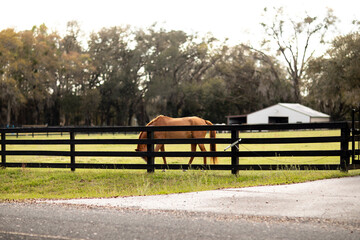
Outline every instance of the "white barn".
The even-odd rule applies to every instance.
[[[326,114],[322,113],[300,104],[294,103],[279,103],[277,104],[258,111],[245,115],[227,116],[227,124],[260,124],[283,123],[302,123],[325,122],[330,122],[330,116]]]

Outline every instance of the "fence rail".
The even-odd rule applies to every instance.
[[[77,168],[127,169],[145,169],[149,172],[153,172],[157,169],[190,169],[231,170],[232,174],[237,174],[239,170],[249,169],[258,170],[291,169],[309,169],[332,170],[339,169],[345,171],[356,166],[350,163],[350,156],[359,155],[359,150],[350,152],[349,148],[350,134],[350,128],[348,122],[336,122],[330,123],[285,124],[235,125],[194,126],[142,127],[45,127],[1,129],[1,167],[57,168],[69,168],[73,171]],[[241,138],[241,144],[264,144],[307,143],[325,143],[336,142],[340,143],[340,150],[264,151],[238,151],[239,132],[248,131],[298,130],[311,130],[313,129],[337,129],[341,131],[341,136],[317,137],[267,138]],[[239,164],[239,157],[273,157],[275,156],[295,156],[299,157],[320,156],[339,156],[339,164],[299,164],[295,165],[287,164]],[[177,151],[163,152],[154,152],[154,144],[195,144],[200,143],[232,144],[231,151],[201,152],[181,152]],[[227,131],[231,132],[231,138],[176,139],[154,139],[152,134],[156,131],[206,131],[205,130]],[[196,164],[189,165],[185,164],[154,164],[154,157],[193,157],[231,157],[231,164],[206,165]],[[75,145],[91,145],[94,144],[148,144],[147,152],[123,151],[77,151]],[[90,157],[148,157],[148,164],[110,164],[76,163],[76,157]],[[139,132],[148,131],[148,139],[76,139],[75,134],[80,133],[114,133]],[[70,162],[66,163],[22,163],[5,161],[7,156],[59,156],[70,157]],[[65,133],[69,135],[69,139],[48,139],[44,140],[34,139],[29,140],[19,139],[7,139],[8,135],[21,133]],[[7,150],[7,145],[66,145],[71,147],[69,151],[46,151],[24,150]]]

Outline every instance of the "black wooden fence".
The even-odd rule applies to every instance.
[[[352,163],[355,164],[360,164],[360,153],[359,155],[360,149],[360,108],[356,109],[353,109],[352,112],[352,120],[351,129],[352,155],[351,153]],[[358,115],[358,121],[356,121],[356,115]]]
[[[14,128],[10,129],[4,128],[0,129],[1,135],[1,167],[55,168],[69,168],[73,171],[77,168],[112,169],[145,169],[149,172],[153,172],[157,169],[188,169],[231,170],[232,174],[237,174],[239,170],[259,170],[294,169],[304,170],[308,169],[329,170],[339,169],[345,171],[358,166],[350,162],[350,156],[359,155],[359,150],[353,152],[349,151],[350,129],[348,122],[335,122],[329,123],[286,124],[236,125],[193,126],[143,127],[57,127],[35,128]],[[239,151],[238,146],[242,131],[262,131],[305,130],[317,129],[338,129],[342,132],[340,136],[318,137],[276,138],[241,138],[241,144],[274,144],[297,143],[325,143],[336,142],[340,143],[340,150],[282,151]],[[312,157],[317,156],[339,156],[339,164],[301,164],[297,165],[281,164],[239,164],[239,157],[273,157],[276,156]],[[231,132],[231,138],[218,138],[212,139],[208,138],[196,139],[153,139],[154,131],[190,131],[214,130]],[[154,152],[154,144],[190,144],[197,143],[207,144],[211,143],[232,145],[230,152],[220,148],[215,152],[181,152],[177,151],[161,152]],[[231,164],[204,165],[200,164],[167,164],[154,164],[154,157],[171,157],[227,157],[231,159]],[[88,145],[97,144],[147,144],[147,152],[125,151],[77,151],[75,146],[84,144]],[[134,164],[76,163],[76,157],[90,157],[98,157],[147,157],[149,162],[142,164]],[[76,139],[76,133],[118,133],[139,132],[145,130],[148,134],[148,139]],[[66,163],[41,163],[31,162],[27,163],[7,162],[7,156],[65,156],[71,159]],[[70,145],[70,151],[45,151],[23,150],[7,150],[8,145]],[[23,140],[8,136],[25,133],[41,133],[45,134],[66,133],[70,136],[69,139],[48,139],[44,140],[32,139]]]

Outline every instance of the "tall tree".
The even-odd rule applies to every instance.
[[[309,93],[306,100],[315,107],[330,114],[334,120],[344,120],[350,117],[350,109],[357,107],[360,101],[359,91],[360,93],[360,34],[357,32],[336,38],[333,42],[331,47],[324,56],[318,58],[311,61],[307,70],[307,73],[310,80],[309,89]]]
[[[105,28],[91,35],[89,43],[89,53],[95,68],[92,74],[92,78],[93,84],[99,87],[101,95],[101,103],[100,107],[103,115],[102,124],[108,124],[125,125],[129,124],[134,113],[133,110],[138,100],[139,92],[138,88],[141,74],[141,54],[138,54],[138,50],[134,46],[135,43],[132,39],[134,38],[132,30],[128,27],[113,27],[111,28]]]
[[[333,14],[332,10],[328,9],[326,16],[322,19],[308,15],[299,20],[295,20],[294,17],[289,17],[284,14],[284,9],[282,8],[274,9],[275,13],[270,13],[266,7],[264,10],[265,14],[274,14],[271,23],[264,22],[260,24],[264,27],[267,36],[271,39],[264,40],[264,44],[272,43],[276,45],[278,54],[282,56],[285,61],[290,79],[292,83],[294,96],[295,101],[300,102],[302,101],[302,97],[301,92],[303,85],[305,69],[309,61],[314,54],[316,49],[313,45],[317,39],[318,43],[324,43],[326,34],[335,23],[337,19]]]
[[[72,21],[67,23],[67,35],[62,38],[60,48],[61,53],[59,63],[59,80],[57,95],[60,102],[60,113],[62,121],[65,125],[78,124],[85,119],[86,125],[91,125],[92,123],[89,117],[89,112],[82,105],[89,106],[86,102],[89,98],[85,95],[92,95],[95,88],[90,80],[92,71],[94,70],[91,59],[89,54],[82,49],[79,38],[80,32],[80,27],[76,21]],[[93,108],[97,109],[99,102],[94,102],[99,98],[95,98],[91,100]],[[92,93],[88,93],[89,90]]]
[[[145,32],[139,33],[138,38],[139,45],[144,49],[144,62],[145,82],[144,80],[145,97],[150,115],[164,114],[172,116],[183,116],[185,107],[184,103],[187,93],[185,90],[187,85],[192,85],[199,84],[203,79],[206,72],[218,59],[212,48],[212,43],[216,40],[211,37],[203,39],[197,39],[197,36],[189,35],[181,31],[168,31],[161,29],[158,31],[151,27]]]
[[[228,114],[243,114],[248,113],[281,101],[285,101],[292,97],[289,94],[289,84],[285,78],[284,70],[276,63],[275,59],[268,56],[265,57],[262,52],[259,56],[259,51],[254,51],[247,46],[239,45],[228,49],[229,50],[223,53],[223,59],[217,64],[216,69],[218,76],[224,81],[225,87],[224,91],[226,92],[225,97],[230,105]]]
[[[1,113],[4,113],[6,121],[0,121],[0,124],[5,124],[9,125],[14,122],[12,116],[17,116],[20,107],[25,101],[24,95],[19,90],[19,83],[16,79],[16,73],[18,68],[21,61],[19,57],[21,51],[22,45],[21,39],[18,33],[17,33],[12,29],[7,29],[0,32],[0,102],[0,107]],[[1,119],[4,119],[3,116],[1,116]]]
[[[23,124],[42,124],[47,123],[53,125],[58,125],[58,108],[51,108],[50,112],[56,117],[49,119],[48,120],[44,114],[50,106],[54,106],[54,97],[57,93],[57,89],[60,83],[61,84],[58,71],[60,54],[59,50],[60,42],[60,36],[55,32],[49,33],[47,27],[43,24],[38,27],[34,26],[32,30],[22,31],[22,40],[24,44],[23,49],[23,58],[24,62],[23,67],[20,71],[18,80],[21,82],[21,91],[26,95],[27,103],[22,113]]]

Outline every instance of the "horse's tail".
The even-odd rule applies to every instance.
[[[215,152],[216,150],[216,145],[215,143],[211,143],[210,146],[210,151],[211,151]],[[210,138],[216,138],[216,131],[210,131]],[[217,164],[218,162],[218,161],[217,157],[213,157],[212,156],[213,164]],[[213,125],[210,121],[206,120],[205,121],[207,125]]]

